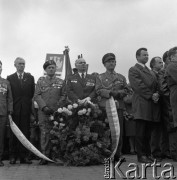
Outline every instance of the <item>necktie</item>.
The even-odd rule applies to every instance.
[[[86,78],[84,77],[84,73],[82,73],[81,76],[82,79]]]
[[[22,87],[22,74],[20,74],[19,77],[20,83]]]

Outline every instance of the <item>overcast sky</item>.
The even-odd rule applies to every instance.
[[[128,75],[128,69],[136,63],[135,54],[136,50],[141,47],[147,47],[149,54],[149,59],[155,56],[162,56],[165,51],[172,47],[177,45],[177,0],[0,0],[0,58],[3,63],[3,68],[2,77],[6,78],[6,76],[15,72],[14,63],[15,58],[19,56],[26,60],[26,72],[30,72],[34,76],[36,80],[43,74],[42,66],[45,60],[46,53],[62,53],[65,45],[69,45],[70,51],[71,64],[73,68],[78,55],[81,53],[89,65],[89,73],[96,72],[100,73],[106,71],[102,63],[102,58],[105,53],[111,52],[115,54],[117,59],[116,71],[126,76]]]

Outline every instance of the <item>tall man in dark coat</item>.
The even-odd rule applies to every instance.
[[[13,108],[14,110],[12,116],[13,120],[15,123],[26,137],[27,138],[29,139],[30,135],[30,118],[32,107],[32,100],[34,93],[35,88],[34,77],[29,73],[24,72],[25,65],[25,61],[23,58],[17,57],[15,60],[14,65],[16,68],[17,72],[7,77],[7,79],[10,83],[12,91],[13,101]],[[28,157],[28,152],[26,148],[20,143],[12,132],[11,131],[9,147],[10,155],[10,164],[15,164],[18,156],[19,158],[20,156],[20,163],[31,164],[32,162],[28,160],[27,155]]]
[[[125,158],[121,156],[122,147],[123,141],[123,120],[124,122],[123,112],[125,108],[124,104],[123,99],[127,94],[127,91],[128,87],[126,82],[126,78],[121,74],[115,72],[116,62],[116,58],[114,54],[112,53],[108,53],[103,56],[102,61],[103,64],[107,71],[97,76],[96,83],[96,93],[98,94],[99,98],[99,106],[105,110],[106,106],[106,100],[110,98],[112,96],[114,99],[116,103],[118,116],[119,118],[120,130],[120,134],[119,143],[117,151],[115,155],[115,159],[116,161],[120,159],[125,162]]]
[[[76,60],[75,65],[78,71],[79,72],[69,77],[67,83],[67,93],[69,100],[71,100],[73,102],[77,102],[80,104],[87,103],[88,101],[92,101],[95,97],[95,86],[96,80],[95,76],[93,76],[89,74],[87,74],[87,65],[85,59],[81,58],[80,58]]]
[[[157,83],[156,79],[149,69],[147,68],[145,64],[147,63],[148,59],[148,53],[146,48],[141,48],[137,50],[136,54],[136,58],[138,62],[134,66],[129,69],[129,80],[131,85],[134,92],[132,100],[132,104],[134,117],[136,121],[136,141],[137,157],[139,162],[144,163],[149,163],[153,161],[153,159],[151,156],[151,150],[150,143],[151,131],[153,127],[153,123],[159,121],[159,118],[160,114],[158,102],[159,98],[159,94],[157,92]]]
[[[161,118],[159,122],[157,124],[156,122],[152,132],[151,137],[151,153],[153,156],[154,157],[159,159],[160,161],[162,156],[161,145],[161,141],[162,133],[166,133],[167,135],[167,131],[163,132],[161,131],[165,130],[163,128],[163,120],[161,115]],[[159,95],[160,93],[160,88],[159,77],[159,73],[163,68],[163,62],[161,57],[156,56],[151,59],[150,64],[151,70],[155,77],[158,84],[158,90],[157,88]],[[161,97],[160,96],[159,102],[159,106],[161,105],[160,101]]]
[[[167,83],[170,90],[170,102],[172,110],[173,120],[173,124],[174,128],[173,128],[172,132],[169,133],[170,139],[170,147],[172,159],[176,162],[177,160],[177,47],[173,47],[175,48],[171,48],[168,52],[168,57],[169,57],[171,62],[169,64],[166,69],[166,71]]]
[[[4,163],[2,161],[2,157],[4,149],[4,142],[5,128],[7,121],[7,115],[11,115],[13,110],[13,102],[11,89],[10,84],[7,80],[1,77],[2,67],[2,63],[0,60],[0,166],[4,166]]]

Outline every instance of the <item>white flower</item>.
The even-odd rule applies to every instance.
[[[88,108],[87,111],[90,112],[91,112],[91,108]]]
[[[90,112],[87,112],[86,115],[89,116],[90,114]]]
[[[87,110],[85,108],[82,110],[83,114],[86,114]]]
[[[49,120],[53,121],[54,120],[54,116],[51,115],[49,118]]]
[[[79,112],[78,110],[78,115],[83,115],[83,111],[81,109]]]
[[[72,111],[68,111],[68,115],[71,116],[72,115]]]
[[[74,103],[73,106],[75,108],[79,107],[78,106],[78,104]]]
[[[71,105],[69,105],[67,106],[68,110],[72,110],[73,106]]]
[[[64,123],[60,123],[60,126],[65,126],[65,124]]]
[[[63,118],[60,118],[60,122],[63,122]]]
[[[63,107],[63,112],[67,112],[67,108]]]
[[[54,121],[54,125],[57,126],[58,124],[58,122],[56,121]]]
[[[62,108],[58,108],[57,112],[58,111],[60,113],[62,113],[63,109],[62,111]]]

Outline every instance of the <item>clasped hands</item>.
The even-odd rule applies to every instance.
[[[109,94],[109,95],[114,97],[115,98],[122,98],[126,96],[127,94],[127,93],[124,89],[122,90],[118,90],[114,91],[116,90],[111,90]]]
[[[46,106],[42,108],[42,112],[43,111],[45,115],[52,115],[54,112],[52,109],[47,106]]]
[[[89,97],[85,97],[87,98],[80,100],[79,98],[78,101],[79,106],[80,105],[85,104],[85,105],[91,101],[91,98]]]
[[[152,95],[152,99],[154,103],[157,103],[159,99],[159,94],[157,92]]]

